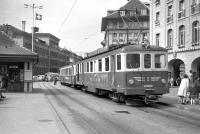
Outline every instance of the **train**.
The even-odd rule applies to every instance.
[[[117,102],[124,102],[129,98],[138,100],[142,100],[147,103],[153,100],[157,100],[164,94],[169,93],[168,76],[168,54],[166,49],[162,47],[151,45],[130,45],[122,45],[111,47],[106,47],[98,49],[90,53],[83,59],[70,65],[64,66],[60,68],[60,78],[61,84],[67,85],[69,86],[80,87],[82,90],[87,91],[94,93],[98,95],[107,95],[113,100]]]

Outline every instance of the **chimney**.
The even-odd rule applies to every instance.
[[[25,27],[26,21],[22,21],[22,31],[26,32],[25,31]]]

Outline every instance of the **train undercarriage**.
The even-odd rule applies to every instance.
[[[157,102],[158,102],[159,98],[163,95],[161,94],[150,94],[152,93],[148,91],[143,95],[126,95],[123,93],[116,92],[116,89],[115,91],[111,91],[107,90],[99,89],[96,88],[93,93],[99,96],[107,96],[113,101],[119,103],[124,103],[128,100],[130,100],[138,102],[144,102],[146,104],[151,104]],[[88,90],[88,87],[82,87],[81,90],[87,92],[85,91],[91,91],[92,90]]]

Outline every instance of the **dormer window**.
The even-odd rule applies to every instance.
[[[147,15],[147,9],[141,9],[141,15]]]
[[[120,11],[120,16],[125,16],[125,11]]]
[[[159,5],[160,4],[160,0],[155,0],[155,5]]]

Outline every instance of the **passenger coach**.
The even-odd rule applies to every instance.
[[[82,89],[88,91],[93,92],[99,95],[108,94],[110,98],[119,102],[120,101],[124,102],[128,98],[138,99],[142,99],[146,102],[152,99],[156,99],[160,96],[164,94],[169,92],[168,83],[167,50],[161,47],[154,46],[134,45],[124,45],[117,48],[99,49],[89,54],[88,57],[74,64],[64,67],[60,69],[61,76],[62,76],[66,79],[70,79],[71,85],[78,86],[82,87]],[[65,70],[73,70],[72,76],[70,72]],[[66,84],[66,80],[61,82]]]

